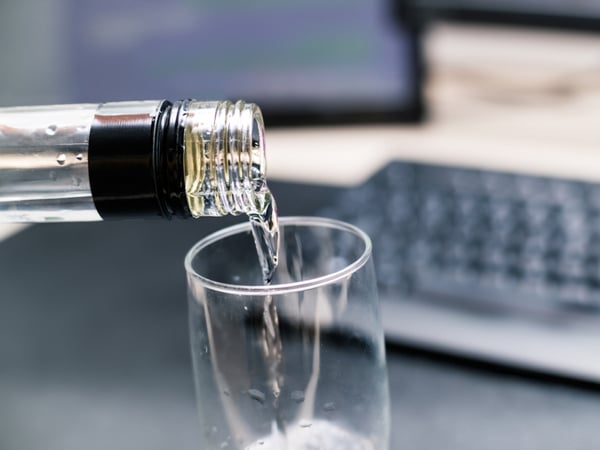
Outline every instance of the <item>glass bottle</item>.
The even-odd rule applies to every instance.
[[[160,217],[170,219],[244,214],[261,215],[272,202],[265,180],[264,126],[261,112],[255,104],[242,102],[212,102],[189,100],[173,102],[163,100],[85,104],[0,108],[0,222],[92,221],[113,218]]]

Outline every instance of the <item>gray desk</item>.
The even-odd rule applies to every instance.
[[[462,450],[501,449],[522,450],[545,449],[587,449],[598,448],[600,438],[598,412],[600,405],[600,390],[562,383],[471,366],[448,360],[442,361],[429,356],[393,351],[388,352],[393,408],[392,449],[430,450],[439,449],[458,449]]]
[[[14,450],[128,449],[195,449],[197,428],[188,344],[185,284],[182,260],[187,249],[202,236],[233,221],[208,219],[194,222],[128,222],[32,226],[0,244],[0,448]],[[392,449],[461,449],[592,449],[600,445],[600,389],[512,374],[397,348],[387,349],[393,406]],[[273,186],[285,214],[310,214],[331,192],[280,184]]]

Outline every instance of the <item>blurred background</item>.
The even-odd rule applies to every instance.
[[[251,4],[235,1],[177,1],[167,4],[157,1],[111,1],[105,2],[52,0],[39,7],[36,2],[9,2],[3,8],[4,83],[2,89],[3,104],[54,102],[91,102],[145,98],[242,98],[260,103],[275,123],[301,116],[304,124],[309,115],[379,114],[402,115],[409,105],[416,110],[419,93],[415,70],[407,61],[414,57],[416,42],[398,21],[395,4],[383,1],[274,2],[262,1]]]
[[[152,99],[243,99],[258,103],[265,114],[270,183],[282,214],[328,215],[358,224],[372,236],[388,351],[392,404],[392,449],[533,449],[596,448],[600,438],[595,431],[600,400],[600,182],[600,3],[593,0],[318,0],[300,1],[178,0],[172,1],[4,0],[0,5],[0,106]],[[197,426],[188,346],[183,257],[192,244],[210,232],[244,218],[165,223],[144,221],[39,225],[20,230],[0,225],[0,386],[0,449],[196,448]]]

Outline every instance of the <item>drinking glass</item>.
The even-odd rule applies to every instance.
[[[185,261],[188,282],[191,346],[200,423],[201,449],[289,450],[387,450],[389,438],[389,398],[383,334],[380,320],[370,240],[364,232],[349,224],[324,218],[289,217],[280,219],[280,243],[279,264],[270,284],[265,286],[249,224],[238,225],[216,232],[197,243],[189,252]]]

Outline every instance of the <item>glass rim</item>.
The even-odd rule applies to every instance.
[[[266,285],[251,285],[224,283],[216,281],[199,274],[192,266],[192,261],[201,250],[227,237],[244,232],[251,231],[251,224],[247,222],[227,227],[210,234],[199,241],[187,252],[184,262],[185,269],[187,274],[197,280],[204,286],[215,291],[243,296],[264,295],[274,295],[308,290],[327,285],[340,280],[357,271],[364,266],[371,256],[372,244],[368,235],[358,227],[339,220],[320,217],[298,216],[279,217],[279,225],[314,226],[335,229],[351,233],[359,238],[366,245],[360,255],[341,269],[321,276],[295,282]]]

